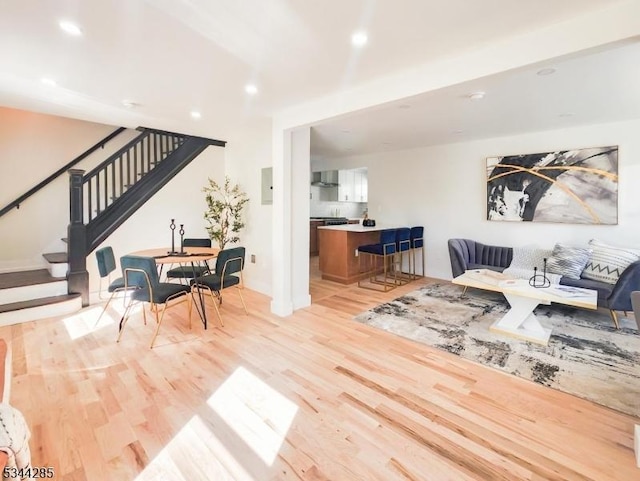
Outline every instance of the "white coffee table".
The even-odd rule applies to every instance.
[[[484,277],[483,271],[468,271],[452,280],[453,284],[498,292],[502,293],[508,301],[510,308],[504,316],[490,326],[490,331],[540,344],[547,345],[551,334],[551,329],[543,327],[533,311],[540,304],[548,305],[552,302],[562,304],[589,309],[597,309],[597,291],[557,285],[553,285],[547,288],[535,288],[530,286],[527,280],[501,279],[492,274]]]

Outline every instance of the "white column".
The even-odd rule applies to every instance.
[[[292,240],[291,221],[292,206],[291,201],[291,132],[283,129],[278,122],[274,122],[272,138],[273,160],[273,177],[272,252],[272,278],[273,282],[272,291],[271,311],[275,314],[283,317],[291,314],[293,310],[291,283],[292,260],[291,255]]]
[[[291,188],[292,196],[292,248],[291,253],[292,277],[291,281],[292,289],[292,301],[294,310],[309,306],[311,302],[309,291],[309,247],[310,177],[310,127],[305,127],[295,130],[292,134],[292,145],[291,174],[292,184]]]

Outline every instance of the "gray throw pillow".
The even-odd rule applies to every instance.
[[[586,248],[568,246],[557,243],[554,247],[551,257],[547,261],[547,268],[549,272],[562,275],[572,279],[580,279],[581,274],[591,256],[591,250]]]

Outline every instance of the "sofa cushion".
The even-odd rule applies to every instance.
[[[640,259],[640,252],[634,249],[612,246],[593,238],[589,243],[592,253],[589,260],[582,273],[581,277],[587,279],[595,280],[611,284],[615,284],[622,273],[630,264]]]
[[[547,260],[547,268],[550,273],[559,274],[565,277],[576,279],[580,279],[582,273],[591,255],[591,250],[586,248],[568,246],[558,243],[554,247],[551,257]]]
[[[579,279],[572,279],[563,276],[559,284],[575,287],[597,290],[597,297],[599,301],[608,299],[614,289],[614,285],[602,282],[583,278]],[[599,305],[606,305],[606,303],[598,302]]]

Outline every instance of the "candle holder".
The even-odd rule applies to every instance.
[[[537,267],[533,267],[534,274],[529,280],[529,285],[535,288],[545,288],[550,287],[551,284],[549,279],[546,275],[546,270],[547,260],[545,257],[543,260],[543,273],[538,275]]]
[[[179,232],[180,236],[180,254],[184,255],[184,236],[185,232],[184,228],[184,224],[182,224],[181,223]]]
[[[178,254],[177,253],[175,249],[175,230],[176,228],[175,219],[171,219],[170,227],[171,233],[171,251],[168,252],[169,256],[170,255]]]

